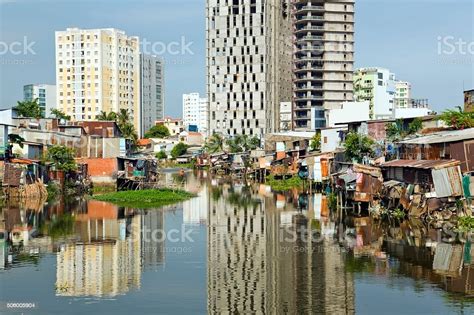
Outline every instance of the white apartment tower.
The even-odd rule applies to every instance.
[[[258,136],[279,130],[279,107],[281,102],[291,101],[292,93],[292,50],[291,5],[290,0],[207,0],[207,91],[209,103],[210,127],[209,134],[220,133],[226,136],[241,134]]]
[[[24,97],[24,101],[34,101],[36,98],[38,101],[38,103],[45,117],[50,117],[52,110],[57,108],[56,91],[56,85],[40,84],[30,84],[23,87]]]
[[[411,85],[409,82],[403,81],[397,81],[395,84],[395,90],[396,88],[395,97],[395,108],[409,108],[411,105]]]
[[[207,99],[200,97],[199,93],[191,93],[189,94],[183,94],[183,123],[186,128],[190,126],[197,126],[198,132],[205,134],[207,134],[209,128],[208,119],[209,118],[208,111],[208,106]]]
[[[141,118],[141,134],[144,135],[150,128],[154,126],[156,121],[164,118],[164,108],[165,104],[164,89],[164,64],[162,58],[152,55],[140,54],[140,76],[141,82],[140,86]]]
[[[353,100],[353,84],[354,44],[354,0],[292,0],[293,11],[294,45],[294,72],[293,127],[297,130],[312,130],[326,127],[325,109],[337,108],[341,103]]]
[[[64,31],[57,31],[55,35],[56,51],[56,77],[58,108],[76,120],[93,120],[101,111],[110,112],[117,112],[121,109],[127,109],[132,116],[136,130],[141,131],[140,99],[139,38],[128,36],[122,31],[115,29],[87,29],[69,28]]]

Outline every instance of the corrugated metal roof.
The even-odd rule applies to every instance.
[[[395,160],[382,164],[381,167],[405,167],[409,168],[428,169],[439,169],[454,166],[460,165],[460,162],[457,160]]]
[[[474,128],[469,128],[469,129],[449,131],[443,131],[437,132],[424,136],[416,138],[405,140],[400,141],[400,143],[405,144],[428,144],[445,143],[454,142],[471,139],[474,139]]]

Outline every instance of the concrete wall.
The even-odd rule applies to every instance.
[[[344,102],[340,107],[336,109],[332,109],[328,111],[328,128],[337,127],[336,124],[341,123],[345,123],[357,121],[365,121],[369,120],[370,112],[369,105],[371,104],[367,101],[363,102]]]
[[[338,148],[340,144],[340,140],[339,135],[340,131],[347,130],[347,128],[332,128],[330,129],[325,129],[321,130],[321,152],[330,152],[334,151]]]

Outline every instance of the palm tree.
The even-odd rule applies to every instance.
[[[224,139],[221,134],[214,133],[208,140],[205,146],[206,151],[210,153],[213,153],[220,152],[224,151]]]
[[[115,121],[117,118],[117,114],[114,112],[110,112],[108,113],[104,111],[101,111],[99,115],[96,116],[96,120],[103,121]]]
[[[124,125],[130,121],[131,117],[129,112],[127,109],[123,109],[123,107],[116,116],[117,123],[120,127],[120,125]]]
[[[260,146],[260,142],[259,138],[255,137],[250,137],[247,135],[236,135],[234,138],[227,141],[227,144],[231,152],[234,153],[245,152],[256,149]]]

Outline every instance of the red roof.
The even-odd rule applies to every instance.
[[[151,144],[152,143],[150,139],[139,139],[138,142],[138,146],[147,146]]]

